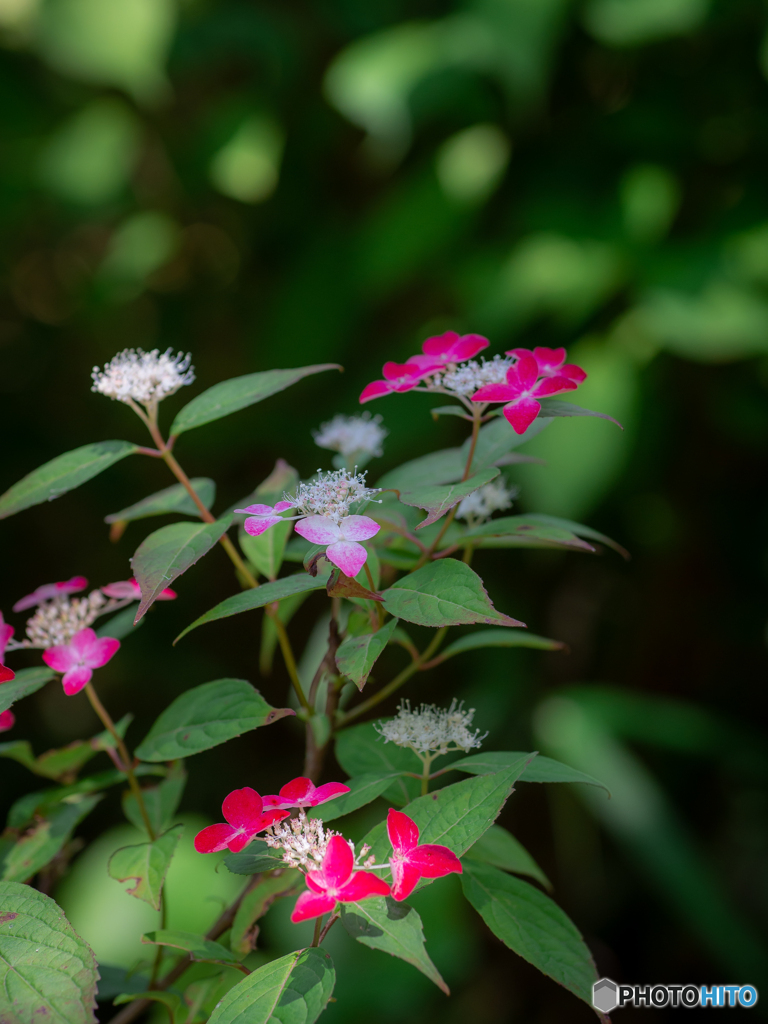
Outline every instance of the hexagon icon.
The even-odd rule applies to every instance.
[[[618,986],[610,979],[604,978],[597,981],[593,986],[593,992],[592,999],[594,1007],[604,1013],[609,1013],[618,1006]]]

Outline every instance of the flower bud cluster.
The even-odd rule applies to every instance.
[[[320,867],[325,856],[331,839],[335,836],[342,836],[339,832],[324,828],[322,820],[316,819],[308,819],[305,811],[301,810],[298,816],[273,825],[265,831],[265,841],[270,848],[283,850],[283,861],[287,866],[309,870],[316,870]],[[361,867],[371,867],[374,862],[373,856],[361,864],[360,860],[368,854],[370,847],[365,844],[355,858],[355,865]],[[354,843],[347,842],[354,855]]]
[[[294,495],[285,495],[286,500],[291,502],[303,516],[320,515],[337,524],[344,518],[352,513],[353,507],[357,513],[379,493],[380,489],[366,487],[365,481],[366,473],[351,473],[345,469],[325,472],[318,469],[316,477],[310,481],[300,483]]]
[[[359,416],[347,416],[340,414],[322,425],[312,436],[319,447],[337,452],[345,457],[357,456],[380,457],[383,453],[382,443],[389,432],[381,425],[382,417],[378,415],[372,417],[368,411]]]
[[[463,704],[454,699],[446,710],[433,705],[422,704],[418,710],[411,710],[410,701],[402,701],[397,714],[393,719],[376,723],[375,727],[386,742],[392,742],[399,746],[408,747],[418,754],[437,756],[456,750],[468,751],[473,748],[479,748],[487,733],[480,735],[480,730],[470,730],[475,709],[463,710]]]
[[[79,631],[88,627],[105,611],[109,603],[100,590],[95,590],[85,597],[57,597],[50,601],[41,604],[27,622],[26,627],[27,640],[21,641],[19,647],[46,649],[67,644]]]
[[[94,383],[91,390],[124,403],[135,401],[146,405],[157,402],[174,393],[183,386],[190,384],[195,380],[194,369],[190,364],[192,355],[180,353],[174,356],[170,348],[161,354],[158,349],[147,352],[140,349],[127,349],[116,355],[102,369],[94,367],[92,373]]]
[[[459,503],[456,517],[472,522],[478,522],[488,519],[494,512],[509,509],[512,505],[512,499],[517,496],[519,488],[507,486],[503,478],[499,477],[470,494]]]

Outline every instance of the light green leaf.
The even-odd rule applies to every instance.
[[[143,760],[155,762],[175,759],[209,749],[243,733],[294,714],[293,710],[272,708],[247,681],[235,679],[221,679],[192,688],[175,699],[158,718],[145,738],[136,749],[136,755]]]
[[[49,1024],[90,1024],[95,1021],[95,999],[98,973],[93,951],[75,932],[54,900],[29,886],[12,881],[0,881],[0,990],[3,994],[3,1020],[11,1024],[38,1024],[43,1019]]]
[[[218,1004],[207,1024],[313,1024],[328,1004],[335,982],[335,970],[330,956],[321,947],[298,950],[271,962],[252,973],[229,991]]]
[[[537,880],[546,888],[551,890],[552,886],[547,877],[528,852],[512,834],[500,826],[493,824],[484,834],[467,852],[465,857],[482,862],[512,873],[526,875]]]
[[[277,369],[245,375],[218,383],[193,399],[179,411],[169,432],[174,436],[231,414],[261,401],[285,389],[307,376],[332,369],[340,369],[339,364],[318,364],[299,368],[281,370]]]
[[[479,488],[489,483],[499,475],[499,469],[492,467],[476,473],[465,481],[441,485],[420,486],[412,490],[400,492],[400,501],[404,504],[426,510],[429,515],[415,528],[420,529],[431,525],[462,500]]]
[[[585,409],[575,404],[555,398],[544,398],[540,400],[541,408],[540,416],[545,417],[594,417],[606,419],[614,423],[623,430],[623,426],[618,421],[608,414]]]
[[[4,518],[45,501],[51,501],[86,482],[125,457],[138,451],[138,446],[125,441],[111,440],[89,444],[59,456],[27,475],[0,497],[0,519]]]
[[[69,839],[74,829],[81,820],[86,817],[101,799],[100,795],[76,797],[72,802],[60,805],[52,810],[49,817],[37,824],[9,849],[2,864],[2,878],[7,881],[27,881],[51,861]]]
[[[139,621],[161,592],[212,548],[233,522],[229,516],[210,524],[182,522],[163,527],[148,536],[138,548],[131,560],[131,569],[141,588],[142,598],[134,622]]]
[[[148,944],[169,946],[188,952],[192,960],[199,961],[209,961],[231,965],[240,963],[238,959],[225,947],[217,942],[209,940],[195,933],[176,930],[158,930],[146,933],[142,937],[142,942]]]
[[[566,647],[563,643],[536,635],[525,631],[514,631],[498,628],[496,629],[482,630],[468,634],[455,640],[440,652],[440,659],[444,660],[463,652],[488,647],[522,647],[543,650],[557,650]]]
[[[525,626],[521,622],[497,611],[490,601],[480,578],[469,566],[455,559],[445,558],[426,565],[400,580],[383,592],[384,607],[393,616],[425,626],[444,626],[477,623],[496,624],[512,627]]]
[[[464,538],[484,547],[566,548],[594,553],[595,549],[570,530],[536,521],[535,517],[527,515],[500,517],[468,530]]]
[[[250,849],[236,854],[231,854],[224,858],[223,863],[231,873],[244,875],[251,875],[273,870],[283,866],[282,851],[272,849],[261,843],[255,843]]]
[[[179,805],[187,780],[187,775],[182,762],[175,762],[170,767],[166,776],[159,784],[142,788],[142,796],[147,813],[156,836],[169,827]],[[131,790],[126,790],[122,798],[123,811],[130,822],[141,831],[145,831],[144,820],[136,798]]]
[[[297,573],[229,597],[200,617],[178,635],[174,644],[192,630],[204,624],[261,607],[289,596],[314,590],[326,589],[327,576],[320,574],[315,578],[306,573]]]
[[[355,903],[342,904],[341,921],[347,932],[361,944],[386,952],[411,964],[433,981],[446,995],[450,995],[450,990],[426,952],[422,921],[417,912],[405,903],[396,901],[388,897],[374,897]]]
[[[289,520],[274,525],[259,536],[251,536],[243,531],[239,537],[240,549],[261,575],[265,576],[271,581],[275,580],[282,564],[287,541],[293,528],[293,522]]]
[[[0,712],[7,710],[16,701],[36,692],[54,677],[54,671],[44,667],[33,667],[16,671],[15,678],[0,685]]]
[[[537,755],[520,777],[520,781],[546,783],[583,783],[602,788],[610,797],[610,791],[602,782],[591,776],[545,756]],[[496,772],[507,766],[517,762],[520,757],[533,755],[525,755],[521,752],[490,752],[466,757],[452,763],[451,768],[477,775]]]
[[[367,773],[348,780],[350,792],[337,797],[313,808],[312,815],[326,822],[341,817],[371,802],[384,793],[390,786],[393,780],[399,777],[401,773],[396,771],[381,773]]]
[[[170,863],[185,826],[180,824],[174,826],[154,841],[125,847],[117,850],[111,857],[108,864],[108,874],[120,882],[132,881],[134,885],[125,889],[128,893],[147,903],[156,910],[160,910],[160,900],[163,886]]]
[[[336,664],[340,672],[354,682],[361,691],[374,664],[391,639],[398,622],[397,618],[391,618],[384,626],[374,633],[346,637],[336,652]]]
[[[163,514],[176,513],[199,517],[199,510],[182,484],[176,484],[155,493],[118,512],[105,516],[104,523],[111,524],[117,522],[127,522]],[[193,478],[190,482],[206,508],[210,509],[215,499],[216,485],[211,478]]]
[[[592,985],[598,977],[591,954],[578,930],[563,911],[547,896],[535,887],[496,868],[467,858],[461,880],[465,895],[497,937],[516,953],[591,1006]]]
[[[254,923],[263,916],[275,900],[286,895],[299,884],[303,885],[303,874],[295,869],[285,868],[261,879],[255,887],[245,894],[237,910],[232,926],[230,938],[230,946],[233,953],[240,957],[245,956],[255,948],[255,940],[259,930]]]

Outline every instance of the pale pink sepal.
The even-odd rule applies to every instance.
[[[71,695],[80,691],[89,681],[92,674],[91,670],[105,665],[114,655],[120,647],[120,641],[110,637],[99,638],[90,627],[77,632],[68,644],[52,647],[43,652],[43,662],[55,671],[64,673],[63,683],[65,694]]]
[[[101,588],[102,592],[108,597],[115,599],[122,600],[128,599],[137,600],[141,600],[141,589],[139,583],[134,577],[129,580],[111,583],[106,585]],[[177,597],[177,593],[171,588],[166,588],[157,596],[156,600],[172,600]]]
[[[62,596],[80,591],[87,586],[88,580],[82,576],[76,576],[68,580],[39,586],[35,591],[16,602],[13,606],[13,612],[19,612],[35,606],[45,601],[50,600],[58,596]]]

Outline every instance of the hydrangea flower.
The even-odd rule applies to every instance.
[[[102,592],[108,597],[120,600],[141,600],[141,589],[139,583],[134,577],[129,580],[116,582],[105,585],[101,588]],[[177,594],[172,588],[166,588],[157,596],[156,600],[171,600],[177,598]]]
[[[347,416],[340,414],[322,425],[317,431],[313,431],[313,438],[318,447],[337,452],[345,458],[356,457],[360,460],[364,458],[380,457],[383,453],[382,443],[389,432],[381,425],[382,416],[378,415],[374,417],[367,411],[360,416]]]
[[[565,363],[567,353],[564,347],[553,349],[546,347],[536,347],[533,351],[523,348],[508,350],[506,354],[520,359],[524,357],[531,357],[535,359],[538,365],[540,376],[549,377],[560,376],[565,377],[577,383],[583,382],[587,376],[586,372],[579,366]]]
[[[5,623],[2,613],[0,611],[0,684],[11,680],[15,678],[15,673],[3,664],[5,650],[15,631],[14,627]]]
[[[15,724],[15,714],[9,709],[0,713],[0,732],[4,732],[10,730]]]
[[[259,536],[268,529],[287,518],[297,518],[295,517],[283,517],[277,514],[295,506],[292,501],[278,501],[274,507],[263,504],[253,504],[241,509],[234,509],[236,513],[246,514],[250,517],[244,521],[244,530],[252,536]]]
[[[263,810],[263,802],[261,796],[249,786],[228,793],[222,804],[222,810],[226,823],[215,824],[205,828],[198,833],[194,841],[195,849],[201,853],[218,852],[226,848],[235,853],[242,851],[253,839],[257,833],[288,816],[288,812],[280,809]]]
[[[332,782],[316,787],[310,779],[305,777],[298,777],[282,787],[277,795],[267,795],[263,797],[264,808],[298,808],[313,807],[346,793],[350,792],[350,787],[340,783]]]
[[[463,705],[454,699],[446,710],[433,705],[423,704],[413,711],[408,700],[402,701],[395,717],[389,720],[376,723],[375,728],[387,742],[411,749],[420,756],[439,756],[454,750],[468,751],[473,748],[479,748],[484,738],[478,730],[471,731],[474,709],[464,710]]]
[[[390,886],[385,880],[369,871],[355,871],[355,857],[350,845],[342,836],[334,835],[330,840],[320,869],[308,871],[306,878],[309,889],[301,894],[297,900],[290,919],[295,923],[318,917],[334,909],[338,902],[355,902],[373,896],[385,896],[390,894]]]
[[[92,628],[85,628],[76,633],[68,644],[47,648],[42,655],[44,663],[54,670],[63,674],[62,683],[65,694],[74,695],[84,688],[92,677],[92,670],[103,666],[110,660],[121,646],[119,640],[109,637],[98,638]]]
[[[366,487],[366,472],[354,473],[342,468],[337,470],[325,472],[318,469],[316,477],[306,482],[299,483],[295,495],[285,495],[286,499],[291,501],[302,516],[318,515],[329,519],[337,524],[354,510],[360,513],[381,489]]]
[[[400,393],[409,391],[416,387],[429,370],[422,367],[417,362],[410,361],[404,364],[399,364],[391,361],[384,364],[382,372],[385,379],[372,382],[365,387],[360,396],[359,403],[364,403],[373,399],[395,392]],[[438,365],[432,364],[430,369],[436,369]]]
[[[449,364],[459,363],[470,359],[489,345],[489,341],[482,336],[474,334],[460,336],[457,332],[449,331],[437,336],[433,336],[425,340],[422,346],[423,355],[409,357],[408,363],[414,363],[426,370],[439,368]]]
[[[127,404],[132,401],[151,405],[178,391],[182,387],[195,381],[194,368],[190,366],[191,355],[179,353],[172,357],[170,348],[161,354],[158,349],[147,352],[140,349],[127,349],[116,355],[102,369],[94,367],[92,372],[93,384],[91,390]]]
[[[393,855],[389,861],[392,872],[391,896],[398,901],[403,901],[410,895],[421,878],[439,878],[451,873],[462,873],[462,866],[458,857],[447,847],[435,844],[419,844],[419,830],[414,821],[404,813],[391,808],[388,812],[387,825],[388,835],[393,848]]]
[[[35,591],[16,602],[13,606],[13,612],[20,612],[39,605],[44,602],[82,590],[88,585],[88,580],[82,576],[76,576],[68,580],[39,586]]]
[[[470,399],[474,402],[504,402],[503,414],[518,435],[524,433],[539,413],[541,407],[537,399],[577,388],[576,382],[564,376],[556,376],[539,378],[539,368],[537,360],[532,356],[526,356],[520,358],[516,364],[506,372],[506,383],[490,384],[480,388]]]
[[[360,541],[368,540],[379,532],[380,526],[373,520],[363,515],[350,515],[342,519],[338,524],[324,516],[314,515],[300,520],[295,527],[297,533],[314,544],[327,545],[325,553],[326,557],[349,577],[354,578],[366,562],[367,552]]]

